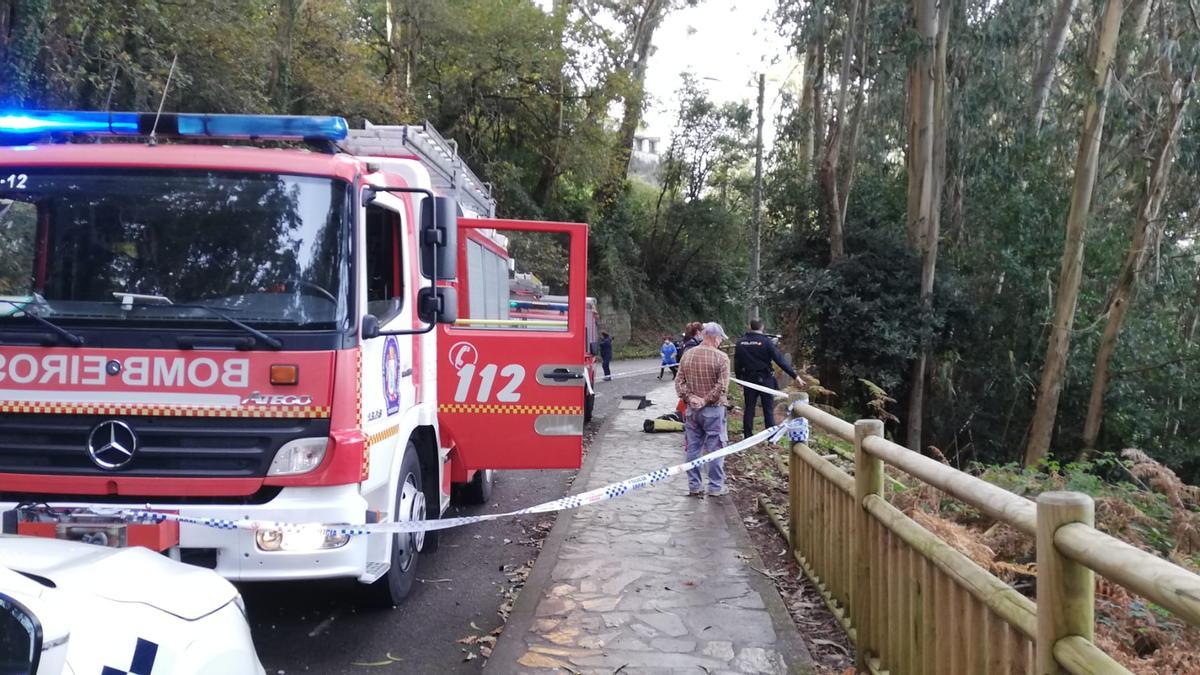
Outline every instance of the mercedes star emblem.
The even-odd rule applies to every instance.
[[[115,420],[109,420],[101,423],[94,428],[89,435],[87,443],[87,449],[88,455],[92,462],[102,469],[113,470],[121,468],[131,461],[137,448],[137,437],[128,424]]]

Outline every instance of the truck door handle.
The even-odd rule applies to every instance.
[[[542,365],[537,371],[537,380],[540,384],[555,386],[581,386],[585,376],[581,366],[567,365]]]

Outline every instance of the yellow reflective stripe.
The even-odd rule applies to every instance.
[[[110,404],[22,401],[0,401],[0,413],[105,415],[116,416],[208,417],[231,418],[329,418],[331,408],[323,406],[274,406],[258,408],[228,408],[178,405],[138,404]]]
[[[438,412],[451,413],[513,414],[583,414],[583,406],[524,406],[497,404],[443,404],[438,406]]]
[[[381,431],[367,435],[367,446],[377,444],[398,435],[400,429],[399,426],[391,426]]]
[[[365,479],[369,477],[370,458],[370,453],[372,446],[399,435],[400,428],[397,424],[368,435],[364,444],[361,472],[361,478]]]

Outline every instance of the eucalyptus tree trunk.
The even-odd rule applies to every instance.
[[[417,35],[417,9],[413,0],[385,0],[385,36],[389,68],[397,98],[403,100],[411,89],[417,49],[416,41]]]
[[[917,34],[922,43],[920,53],[911,64],[908,79],[908,134],[909,142],[907,155],[908,179],[907,204],[907,238],[909,245],[919,251],[923,250],[933,193],[933,127],[934,111],[933,74],[936,55],[936,40],[938,33],[936,0],[912,0]]]
[[[812,137],[812,153],[814,165],[816,164],[818,159],[823,157],[824,148],[827,141],[825,133],[825,84],[826,48],[824,35],[816,47],[816,62],[812,90],[812,115],[811,119]],[[813,166],[814,174],[819,173],[819,167]]]
[[[867,52],[870,23],[870,0],[863,0],[858,35],[858,80],[853,111],[851,115],[846,167],[842,175],[839,189],[840,203],[840,221],[843,231],[849,200],[849,196],[854,183],[862,122],[866,112],[865,90],[867,82],[868,60]]]
[[[291,112],[291,101],[293,37],[297,16],[305,0],[280,0],[276,22],[276,39],[271,70],[269,75],[268,88],[269,97],[278,113],[285,114]]]
[[[550,88],[556,91],[555,110],[557,119],[553,143],[548,147],[541,148],[542,164],[540,175],[531,194],[534,201],[544,209],[548,204],[554,187],[562,171],[563,155],[562,147],[564,131],[565,83],[568,77],[564,70],[566,62],[565,28],[571,0],[553,0],[553,27],[557,52],[555,56],[553,70],[550,74]]]
[[[619,168],[622,175],[627,171],[632,144],[642,117],[642,110],[645,99],[645,79],[653,36],[662,19],[669,4],[667,0],[647,0],[640,22],[633,34],[632,64],[629,72],[630,90],[624,100],[622,120],[619,129],[619,154],[624,156]]]
[[[946,45],[950,10],[949,0],[945,0],[939,14],[937,0],[914,0],[914,15],[917,31],[922,41],[922,52],[914,62],[909,76],[910,94],[910,111],[908,178],[908,240],[922,255],[921,286],[921,306],[927,312],[931,309],[939,230],[940,190],[937,184],[937,161],[935,149],[944,146],[945,127],[942,107],[944,103]],[[928,343],[923,339],[912,370],[907,421],[907,448],[920,452],[922,445],[926,370],[928,359]]]
[[[617,142],[613,148],[607,175],[596,192],[602,209],[610,207],[627,174],[632,151],[632,144],[642,119],[645,96],[645,78],[654,34],[670,7],[670,0],[643,0],[640,13],[626,33],[630,41],[630,52],[626,54],[625,69],[630,84],[623,101],[623,113],[618,127]]]
[[[1145,40],[1143,35],[1146,31],[1151,11],[1154,5],[1154,0],[1131,0],[1130,6],[1126,10],[1132,18],[1125,33],[1134,45],[1142,45],[1142,61],[1134,65],[1137,69],[1147,68],[1161,52],[1161,42],[1157,41]],[[1114,74],[1119,80],[1124,78],[1129,68],[1129,62],[1136,57],[1137,47],[1123,51],[1115,56]]]
[[[1124,0],[1107,0],[1092,42],[1092,67],[1087,101],[1076,159],[1074,182],[1066,225],[1065,241],[1055,302],[1055,311],[1025,452],[1025,465],[1032,465],[1048,454],[1063,384],[1083,265],[1084,238],[1096,175],[1111,74],[1110,69],[1124,9]]]
[[[1067,30],[1077,0],[1059,0],[1059,2],[1044,44],[1039,64],[1033,80],[1034,106],[1032,117],[1032,124],[1035,132],[1040,130],[1053,78],[1055,67],[1066,40]]]
[[[834,118],[832,122],[820,170],[820,188],[822,200],[822,214],[829,232],[831,262],[839,260],[844,252],[844,219],[843,202],[839,192],[839,159],[843,137],[847,130],[846,108],[850,79],[850,67],[854,54],[859,0],[845,0],[847,17],[846,31],[843,40],[842,62],[840,67],[838,91]]]
[[[404,96],[407,90],[406,76],[404,72],[406,61],[401,50],[401,45],[404,41],[402,23],[399,19],[395,0],[384,0],[385,37],[388,69],[397,98]]]
[[[816,42],[810,40],[805,52],[804,65],[805,84],[801,96],[800,111],[799,115],[802,122],[802,141],[800,162],[801,184],[806,185],[811,180],[814,157],[813,99],[816,65],[818,57],[818,51]]]
[[[1104,401],[1109,375],[1109,368],[1130,304],[1132,294],[1148,256],[1148,232],[1156,221],[1167,194],[1173,157],[1180,138],[1191,85],[1189,80],[1186,95],[1182,83],[1176,82],[1171,94],[1170,113],[1163,134],[1162,142],[1156,154],[1140,200],[1129,248],[1107,308],[1107,321],[1099,344],[1093,369],[1092,384],[1083,433],[1084,455],[1090,454],[1095,448],[1103,418]]]

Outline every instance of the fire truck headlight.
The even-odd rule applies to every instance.
[[[316,469],[324,459],[329,441],[327,438],[306,438],[292,441],[284,445],[276,454],[268,471],[268,475],[275,476],[303,474]]]
[[[256,545],[260,550],[269,552],[280,551],[313,551],[340,548],[348,543],[350,536],[336,532],[319,525],[313,525],[279,530],[260,530],[256,532]]]
[[[258,549],[266,551],[275,551],[280,550],[283,538],[283,533],[278,530],[260,530],[256,532],[256,542]]]

